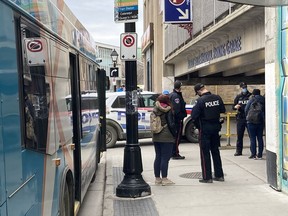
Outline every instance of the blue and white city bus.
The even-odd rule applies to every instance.
[[[92,116],[84,121],[81,114],[98,109],[93,103],[81,106],[81,92],[97,91],[99,84],[99,67],[96,63],[96,58],[93,39],[62,0],[0,0],[0,216],[41,216],[55,215],[68,216],[76,214],[83,199],[89,185],[95,176],[100,155],[99,150],[100,125],[97,118]],[[70,95],[71,99],[67,103],[66,96]]]

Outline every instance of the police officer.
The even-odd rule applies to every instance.
[[[246,127],[247,129],[247,124],[245,114],[245,109],[246,105],[248,102],[251,95],[247,88],[247,84],[245,82],[241,82],[239,86],[240,86],[241,90],[241,93],[236,96],[234,100],[233,107],[231,107],[235,110],[237,110],[236,118],[237,126],[236,124],[237,132],[236,151],[234,155],[235,156],[240,156],[242,155],[243,145],[243,140],[245,129]]]
[[[179,146],[181,139],[182,136],[183,120],[187,115],[185,105],[186,107],[186,103],[183,98],[181,90],[182,83],[179,81],[175,81],[174,86],[174,88],[172,94],[171,92],[169,97],[172,104],[173,109],[174,113],[175,124],[177,129],[176,134],[175,146],[174,146],[173,150],[172,159],[185,159],[185,156],[181,156],[179,153]]]
[[[220,117],[220,113],[225,113],[226,111],[223,101],[221,97],[212,93],[208,91],[202,83],[197,83],[194,87],[195,93],[201,97],[197,99],[191,115],[192,120],[199,131],[199,137],[200,153],[202,173],[202,179],[199,180],[199,182],[204,183],[212,183],[213,180],[218,181],[224,181],[224,177],[221,160],[219,148],[220,144],[220,139],[219,132],[221,129]],[[213,179],[212,177],[211,158],[210,153],[211,151],[213,162],[215,175]]]

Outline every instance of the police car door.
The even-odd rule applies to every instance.
[[[139,136],[141,136],[140,132],[141,133],[150,133],[150,115],[152,111],[155,104],[156,99],[158,96],[158,94],[150,93],[139,93],[138,98],[138,126]]]

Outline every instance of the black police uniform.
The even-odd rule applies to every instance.
[[[181,139],[182,134],[183,120],[187,115],[185,105],[186,107],[186,103],[183,98],[182,93],[183,92],[178,92],[174,89],[172,93],[171,93],[169,97],[173,107],[174,112],[175,124],[177,129],[175,145],[173,148],[173,153],[174,154],[171,156],[176,158],[180,156],[181,157],[179,153],[179,146]]]
[[[240,106],[240,107],[237,111],[236,117],[237,125],[237,134],[236,151],[235,156],[242,155],[243,145],[243,140],[245,129],[246,127],[247,129],[247,124],[245,114],[245,109],[246,105],[248,102],[251,95],[251,94],[247,89],[247,91],[246,93],[242,93],[242,92],[235,97],[233,106],[233,110],[236,110],[235,107],[238,103]]]
[[[196,104],[193,108],[191,116],[193,121],[195,125],[199,130],[199,139],[201,162],[202,174],[203,180],[212,180],[212,174],[211,163],[210,150],[211,152],[214,166],[215,178],[220,178],[224,177],[221,160],[219,148],[220,144],[220,139],[219,132],[221,129],[220,117],[220,113],[225,113],[226,111],[222,98],[220,96],[207,92],[203,94],[197,99]]]

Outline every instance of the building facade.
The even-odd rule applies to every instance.
[[[213,0],[202,1],[200,0],[193,0],[192,11],[193,23],[189,24],[165,24],[163,21],[163,1],[156,1],[146,0],[144,3],[144,29],[146,29],[142,38],[142,46],[144,69],[144,78],[147,89],[159,92],[164,89],[172,90],[171,87],[175,79],[182,80],[183,84],[187,87],[187,91],[191,91],[191,86],[198,82],[202,82],[208,85],[227,85],[230,89],[229,84],[235,91],[235,85],[239,84],[239,80],[244,81],[252,85],[264,84],[265,63],[264,62],[265,51],[264,44],[265,40],[264,33],[264,7],[259,7],[245,6]]]

